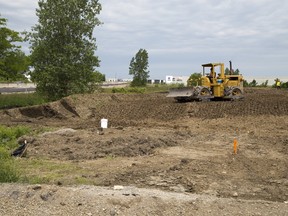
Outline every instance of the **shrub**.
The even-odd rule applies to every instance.
[[[20,137],[30,132],[30,129],[26,127],[21,126],[13,127],[0,126],[0,182],[15,182],[19,180],[20,174],[19,170],[17,167],[17,163],[15,162],[15,158],[11,157],[11,153],[14,148],[18,147],[17,140]]]
[[[5,148],[1,146],[0,147],[0,181],[1,183],[8,182],[17,182],[19,179],[20,175],[15,162],[14,158],[12,158],[9,151]]]
[[[126,89],[124,88],[117,88],[113,87],[112,89],[112,93],[127,93]]]
[[[21,126],[11,127],[1,126],[0,124],[0,146],[5,147],[7,148],[5,149],[10,149],[10,150],[16,147],[17,145],[17,139],[22,136],[30,132],[30,129],[26,127]]]

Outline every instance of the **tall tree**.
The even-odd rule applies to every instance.
[[[236,69],[233,74],[235,75],[239,75],[240,73],[239,69]]]
[[[28,70],[29,60],[25,53],[21,51],[21,46],[18,46],[15,44],[23,41],[18,32],[12,30],[6,27],[7,19],[0,17],[0,80],[3,81],[9,81],[7,82],[13,81],[26,80],[25,74]]]
[[[239,75],[240,73],[239,69],[233,70],[232,68],[232,75]],[[230,69],[228,68],[226,68],[224,73],[226,74],[224,75],[230,75]]]
[[[147,82],[147,80],[149,77],[149,69],[148,71],[149,66],[148,57],[148,53],[145,49],[141,49],[136,53],[135,57],[132,58],[130,62],[129,73],[131,75],[133,75],[133,80],[131,84],[131,86],[146,86]]]
[[[101,4],[96,0],[38,0],[39,7],[36,11],[39,23],[32,28],[32,32],[28,34],[31,45],[31,59],[34,70],[31,76],[37,85],[37,91],[51,99],[58,99],[65,96],[77,93],[85,93],[93,90],[95,78],[100,76],[95,76],[95,68],[99,66],[100,60],[95,56],[96,44],[96,38],[93,37],[93,31],[95,27],[102,24],[96,16],[101,12]]]
[[[201,80],[202,74],[200,73],[194,73],[192,74],[191,74],[187,82],[187,86],[196,86],[201,85]]]
[[[250,87],[256,87],[258,84],[256,80],[254,78],[249,84]]]
[[[244,79],[243,84],[244,87],[249,87],[249,85],[248,81]]]
[[[224,73],[226,74],[224,75],[230,75],[230,69],[228,68],[226,68]]]

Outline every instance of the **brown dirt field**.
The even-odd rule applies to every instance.
[[[208,196],[221,202],[226,199],[235,205],[235,208],[210,205],[211,211],[202,212],[201,207],[205,208],[204,202],[195,209],[195,205],[181,204],[182,214],[170,203],[174,210],[165,214],[163,210],[170,205],[154,206],[147,201],[147,205],[156,211],[151,214],[143,210],[135,213],[132,207],[130,211],[119,210],[116,215],[172,215],[176,213],[180,215],[189,215],[194,211],[194,215],[223,215],[231,213],[238,215],[274,215],[272,209],[277,209],[278,215],[288,215],[288,162],[287,158],[288,150],[288,91],[266,88],[262,89],[245,89],[245,99],[238,101],[223,101],[179,103],[170,98],[166,98],[167,93],[139,94],[104,94],[74,95],[46,105],[0,111],[1,118],[0,123],[4,125],[13,125],[24,124],[35,128],[44,127],[54,128],[53,132],[47,132],[34,137],[26,137],[29,143],[29,147],[26,160],[37,158],[44,158],[65,163],[73,163],[81,167],[85,167],[88,172],[80,176],[88,179],[96,185],[112,187],[116,185],[130,186],[141,188],[158,189],[179,194]],[[76,177],[71,174],[56,181],[65,186],[72,184],[69,179]],[[101,118],[108,118],[108,129],[99,130]],[[238,142],[238,153],[233,155],[233,141],[235,137]],[[241,213],[241,206],[245,204],[248,210]],[[256,211],[252,204],[252,208],[250,202],[258,206]],[[241,205],[235,204],[235,200],[241,201]],[[103,215],[114,215],[109,213]]]

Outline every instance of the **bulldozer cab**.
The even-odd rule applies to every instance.
[[[202,65],[203,69],[203,73],[201,81],[202,85],[210,88],[213,84],[220,83],[222,83],[224,80],[225,75],[224,74],[224,64],[222,63],[207,63],[209,64],[204,64]]]
[[[211,63],[207,64],[203,64],[202,66],[203,68],[203,76],[207,76],[213,80],[211,81],[216,81],[217,77],[219,79],[224,79],[224,64],[222,63]],[[209,72],[208,70],[209,67]]]

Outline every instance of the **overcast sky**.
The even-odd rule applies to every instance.
[[[149,63],[150,77],[154,79],[165,79],[165,75],[173,75],[188,76],[192,73],[202,71],[201,64],[212,62],[223,62],[229,68],[229,60],[232,60],[234,69],[238,68],[247,80],[255,78],[259,82],[278,77],[284,81],[288,81],[288,0],[282,0],[156,0],[101,0],[102,10],[99,18],[104,24],[94,29],[98,48],[96,52],[101,61],[99,71],[105,74],[107,78],[129,78],[129,66],[131,58],[142,48],[147,50],[149,57]],[[0,12],[1,16],[8,19],[8,27],[17,31],[29,30],[38,22],[34,11],[38,5],[38,0],[0,0]],[[28,51],[28,46],[24,45],[23,50]]]

